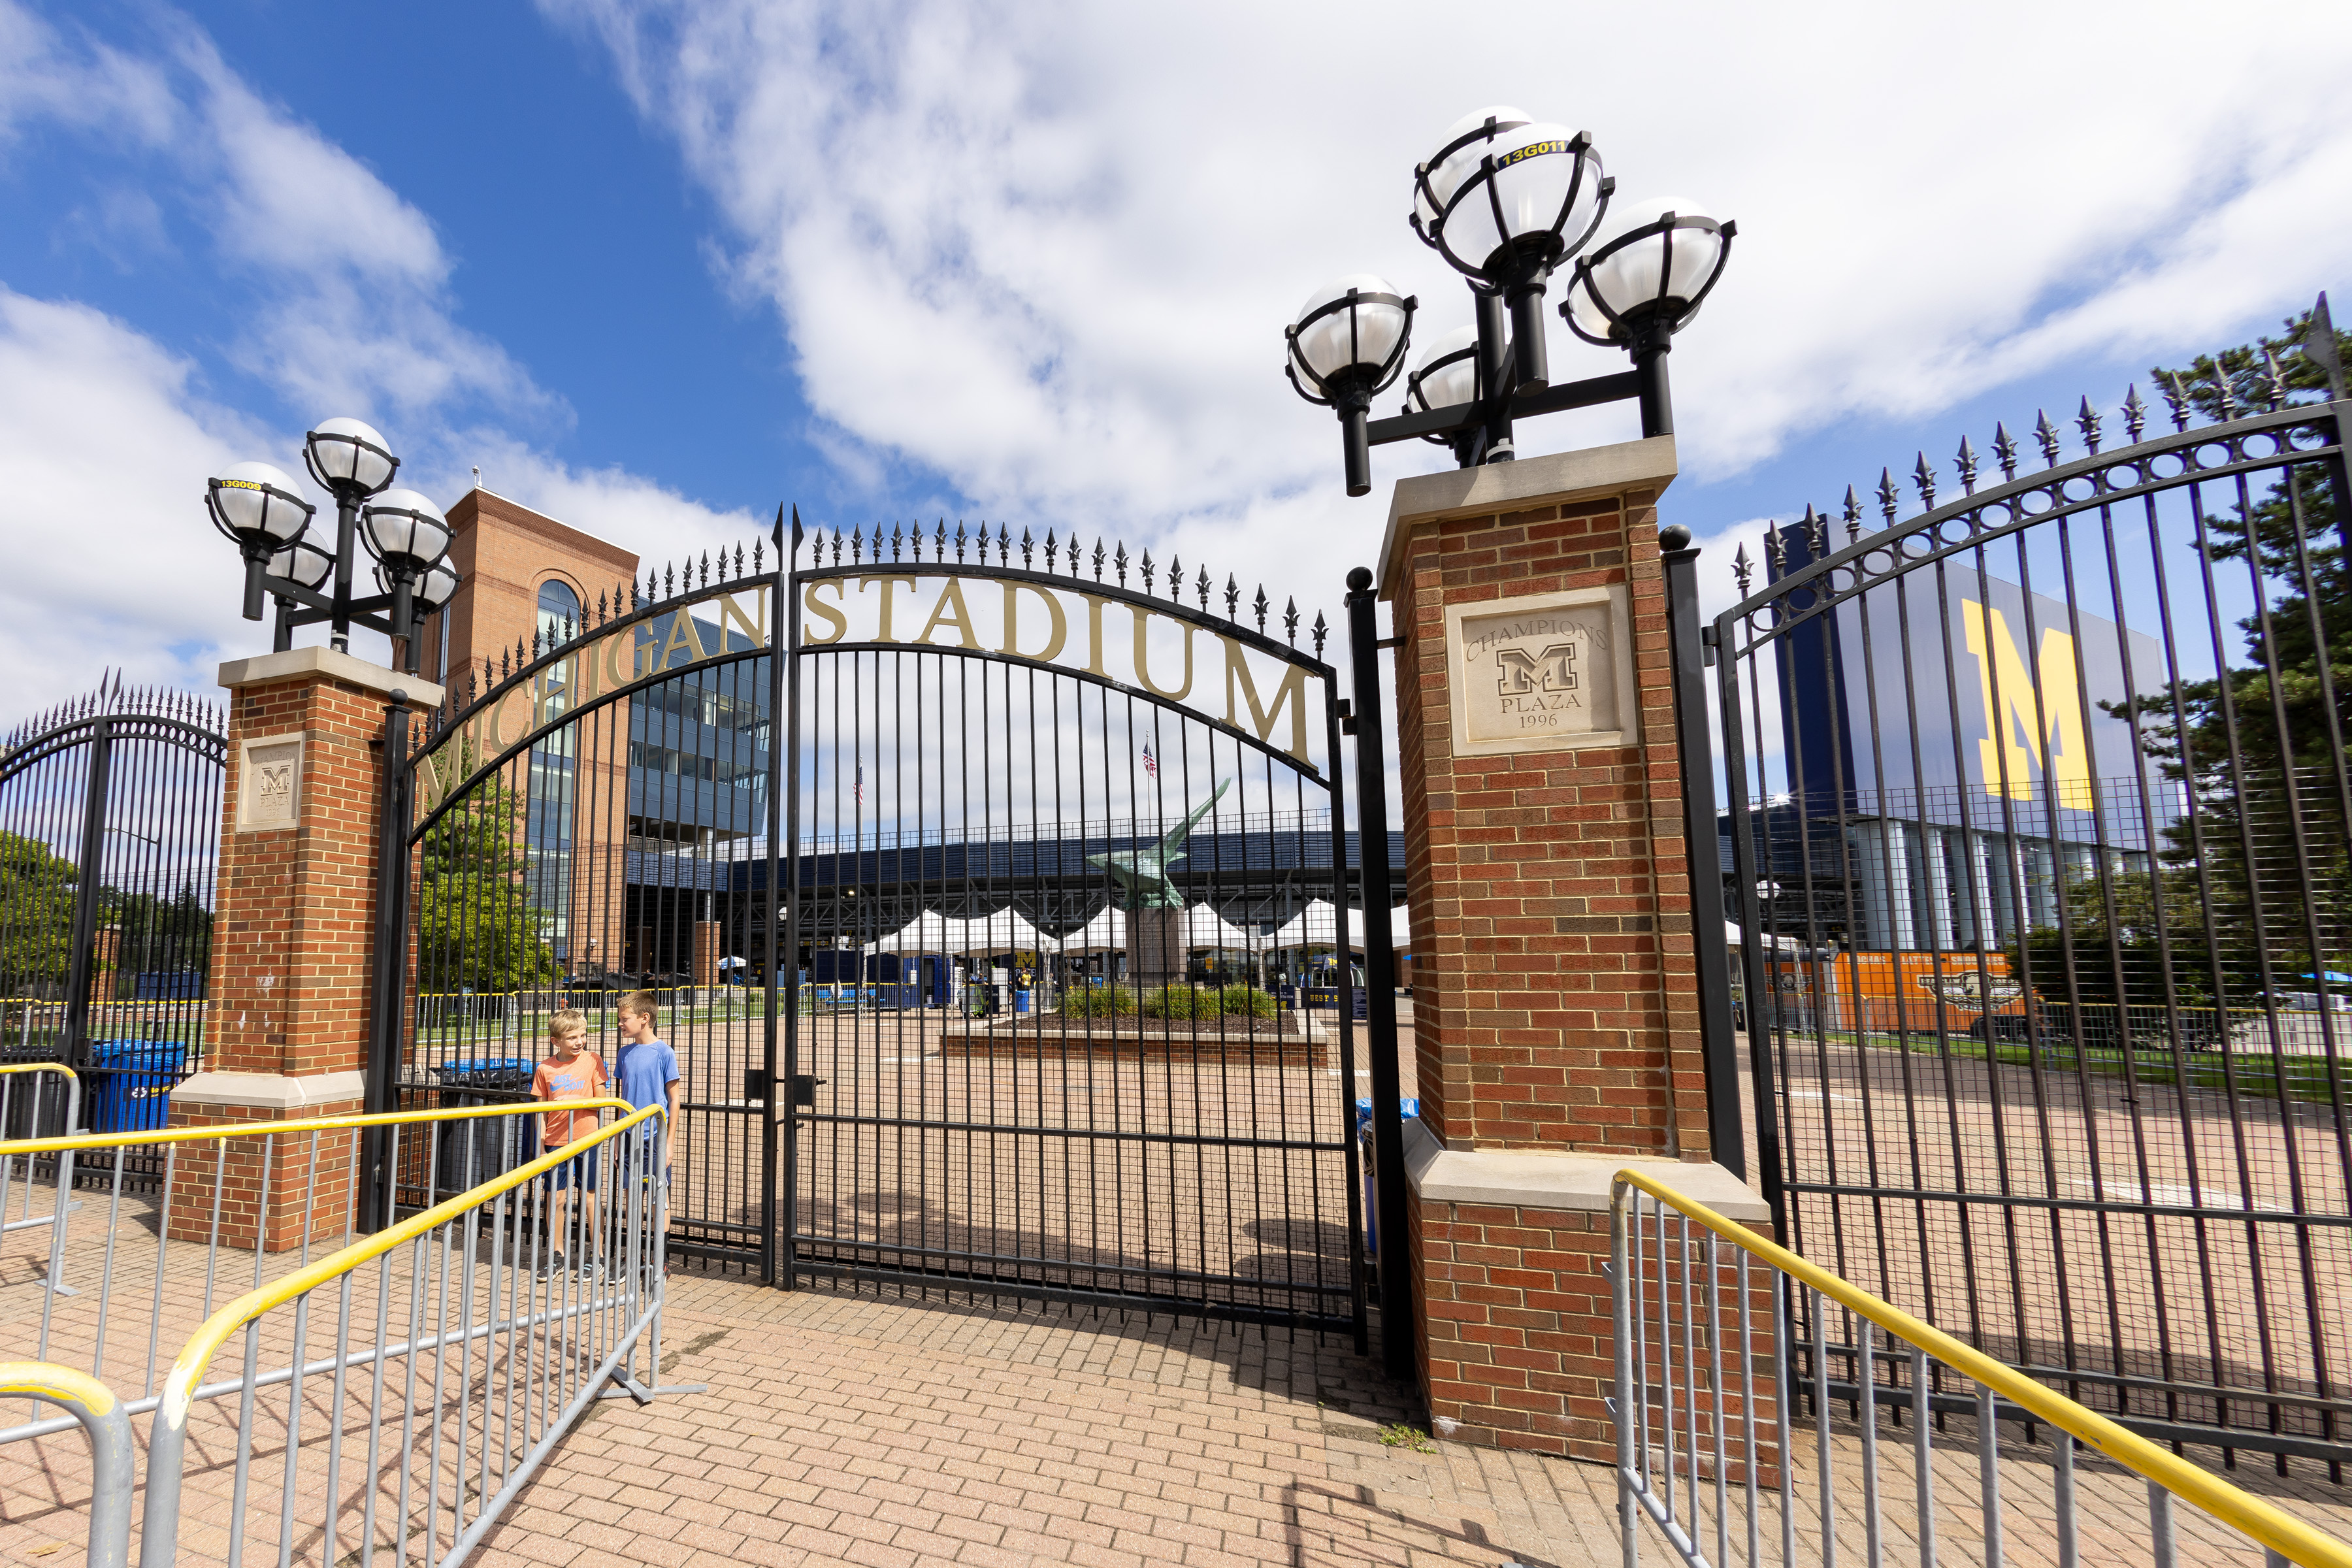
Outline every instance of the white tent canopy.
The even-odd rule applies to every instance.
[[[992,954],[1017,951],[1058,952],[1064,944],[1045,935],[1011,907],[972,920],[954,919],[927,910],[905,927],[867,945],[865,951],[871,952],[926,952]]]
[[[1191,906],[1184,913],[1184,944],[1188,952],[1219,949],[1234,951],[1260,951],[1271,945],[1270,942],[1223,920],[1206,903]],[[1067,952],[1130,952],[1127,912],[1108,906],[1080,929],[1061,939],[1059,950]]]
[[[1263,945],[1276,949],[1336,945],[1337,931],[1332,903],[1318,900],[1310,901],[1303,912],[1280,927]],[[1412,942],[1409,907],[1397,905],[1391,912],[1391,940],[1397,951],[1407,949]],[[1351,908],[1347,910],[1347,939],[1349,951],[1362,952],[1366,946],[1364,910]]]
[[[1803,952],[1803,944],[1788,936],[1768,935],[1765,939],[1765,945],[1769,950],[1794,952]],[[1744,941],[1742,928],[1735,922],[1725,921],[1725,939],[1728,946],[1738,948]]]

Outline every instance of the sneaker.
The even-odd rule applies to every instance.
[[[567,1268],[565,1257],[561,1252],[551,1252],[541,1260],[535,1271],[541,1278],[565,1273]]]

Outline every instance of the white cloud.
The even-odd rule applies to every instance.
[[[986,506],[1058,523],[1116,515],[1149,533],[1214,521],[1255,536],[1271,520],[1308,552],[1357,543],[1373,508],[1285,500],[1337,490],[1328,416],[1297,405],[1277,374],[1281,325],[1312,285],[1367,267],[1422,294],[1432,331],[1467,315],[1455,282],[1403,225],[1410,166],[1468,105],[1507,100],[1593,130],[1626,195],[1685,191],[1742,226],[1730,275],[1675,357],[1685,460],[1697,477],[1730,473],[1841,419],[1920,416],[2071,357],[2151,353],[2219,337],[2298,303],[2352,262],[2352,211],[2327,197],[2352,170],[2352,114],[2334,87],[2352,62],[2352,22],[2337,5],[2271,12],[2262,27],[2218,27],[2197,7],[1979,7],[1962,27],[1937,10],[1852,5],[1790,12],[1750,7],[1483,6],[1474,26],[1435,26],[1426,7],[1282,8],[1223,0],[1181,8],[902,3],[885,9],[624,0],[541,0],[544,9],[602,41],[645,117],[670,133],[731,225],[730,280],[772,299],[814,409],[850,440],[933,467]],[[1558,331],[1556,376],[1609,367]],[[1427,458],[1380,456],[1384,479]]]
[[[123,323],[81,305],[35,300],[0,289],[0,536],[9,541],[13,568],[0,576],[0,666],[8,669],[12,713],[36,708],[94,686],[102,668],[123,668],[130,679],[211,691],[221,649],[267,649],[267,632],[237,620],[242,563],[205,519],[202,479],[249,451],[283,449],[285,438],[191,395],[192,366]]]
[[[280,392],[299,418],[349,412],[378,422],[406,458],[403,478],[449,501],[470,485],[469,467],[481,463],[503,494],[635,549],[652,560],[750,537],[755,520],[717,513],[655,483],[614,468],[576,470],[543,454],[527,437],[566,414],[497,343],[456,323],[450,260],[427,216],[349,153],[256,92],[184,17],[155,12],[152,55],[132,56],[0,0],[0,161],[24,127],[50,126],[140,155],[133,186],[99,191],[67,224],[118,260],[168,253],[166,209],[193,215],[210,245],[172,264],[211,268],[221,298],[250,297],[226,353]],[[11,570],[0,581],[12,713],[28,712],[94,686],[103,668],[124,668],[130,679],[212,691],[218,660],[268,647],[268,630],[237,619],[241,564],[205,519],[202,481],[231,461],[261,456],[299,475],[301,432],[221,405],[195,363],[138,325],[69,300],[33,300],[0,285],[0,536],[11,545]],[[354,651],[386,658],[383,639],[361,631]]]
[[[480,467],[483,487],[578,529],[637,552],[645,564],[656,566],[740,546],[745,549],[769,535],[774,520],[746,511],[716,510],[655,480],[616,468],[574,468],[499,430],[478,429],[457,432],[437,444],[433,454],[417,468],[436,495],[456,496],[471,486],[470,468]]]

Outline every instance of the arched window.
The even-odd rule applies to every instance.
[[[539,629],[562,637],[567,621],[575,636],[582,624],[582,604],[571,585],[559,578],[550,578],[539,590],[537,605]]]

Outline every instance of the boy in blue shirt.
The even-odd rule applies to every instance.
[[[632,992],[618,1004],[617,1018],[624,1043],[613,1064],[613,1088],[633,1108],[666,1103],[667,1114],[664,1124],[667,1154],[663,1173],[666,1184],[680,1147],[681,1131],[679,1121],[683,1085],[674,1049],[656,1036],[656,1004],[650,991]]]

